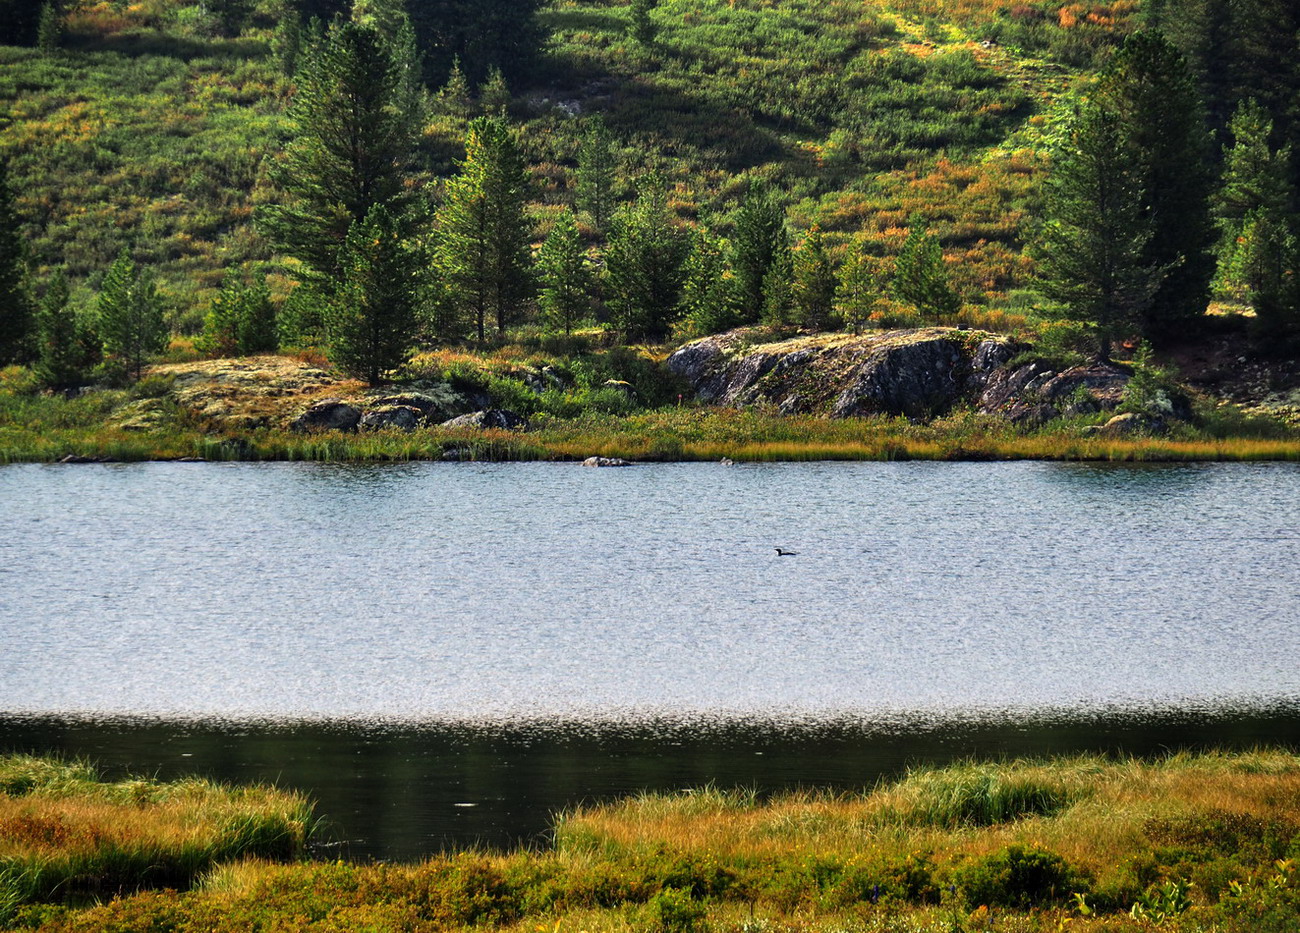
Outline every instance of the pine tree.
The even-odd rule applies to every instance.
[[[98,327],[105,352],[119,360],[133,377],[138,379],[147,360],[164,349],[168,338],[163,305],[157,290],[152,270],[138,270],[125,247],[104,276],[97,301]]]
[[[1142,212],[1152,222],[1142,257],[1146,266],[1169,270],[1143,314],[1142,333],[1153,340],[1177,337],[1205,312],[1213,269],[1210,252],[1215,236],[1209,213],[1211,182],[1208,159],[1208,136],[1199,99],[1186,63],[1180,53],[1156,32],[1140,32],[1130,36],[1100,79],[1092,99],[1119,118],[1125,150],[1134,158]]]
[[[466,121],[470,115],[471,97],[469,86],[461,67],[459,56],[453,58],[447,81],[436,96],[435,108],[439,114],[451,118],[455,121]]]
[[[1221,292],[1245,300],[1245,292],[1258,290],[1247,274],[1248,270],[1269,268],[1260,258],[1266,253],[1280,255],[1286,251],[1280,239],[1290,224],[1295,193],[1289,178],[1290,153],[1288,149],[1274,151],[1269,142],[1274,127],[1264,108],[1252,99],[1240,107],[1229,125],[1234,144],[1226,153],[1220,189],[1214,199],[1214,217],[1220,233],[1216,285]],[[1250,260],[1242,253],[1248,253],[1256,257]]]
[[[839,283],[832,264],[825,250],[824,238],[819,228],[815,225],[807,234],[794,255],[792,291],[796,315],[802,326],[815,330],[823,330],[828,327],[834,308]]]
[[[277,326],[274,306],[271,301],[270,292],[264,280],[251,286],[246,285],[231,275],[227,279],[205,318],[204,331],[195,344],[203,352],[218,358],[273,352],[278,348]]]
[[[737,214],[733,239],[733,254],[732,265],[736,275],[740,298],[742,319],[746,322],[758,321],[763,312],[770,285],[766,281],[774,262],[790,244],[786,229],[784,213],[771,190],[765,184],[756,181],[751,184],[746,197]]]
[[[480,341],[484,340],[488,318],[493,316],[500,334],[519,313],[531,290],[531,229],[524,212],[528,176],[515,140],[503,120],[483,117],[471,121],[466,139],[466,154],[459,176],[448,182],[444,204],[438,214],[439,242],[438,267],[446,281],[454,307],[473,323]]]
[[[286,10],[274,33],[272,40],[272,49],[284,75],[291,77],[296,73],[304,39],[302,22],[295,11]]]
[[[604,234],[615,205],[615,185],[618,167],[618,161],[612,138],[602,118],[598,115],[589,120],[578,152],[576,178],[577,187],[576,202],[579,208],[587,212],[598,232]]]
[[[961,300],[949,283],[941,245],[937,237],[932,235],[918,221],[913,220],[907,237],[895,261],[892,289],[898,299],[912,305],[921,313],[933,316],[937,321],[946,315],[955,315],[961,308]]]
[[[504,118],[507,114],[512,98],[510,91],[500,67],[493,66],[489,69],[487,78],[479,90],[479,103],[481,111],[488,116]]]
[[[95,361],[87,358],[86,337],[74,311],[69,305],[69,289],[64,271],[60,268],[51,277],[37,313],[37,356],[35,371],[38,379],[47,387],[58,390],[73,388],[82,384]]]
[[[666,187],[661,178],[652,177],[641,181],[636,201],[622,209],[613,219],[606,256],[609,302],[616,323],[628,340],[663,338],[668,334],[679,312],[684,277],[683,270],[689,245],[685,230],[679,225],[668,206]]]
[[[1098,335],[1098,360],[1109,361],[1111,340],[1125,331],[1137,327],[1168,270],[1150,259],[1147,247],[1154,234],[1154,223],[1144,203],[1141,165],[1129,150],[1128,132],[1118,114],[1087,102],[1073,115],[1066,142],[1055,152],[1045,194],[1045,221],[1038,233],[1037,251],[1046,294],[1064,304],[1072,317],[1093,324]]]
[[[59,5],[52,0],[47,0],[41,6],[37,37],[37,48],[46,55],[54,54],[58,49],[61,43],[64,31],[64,17]]]
[[[14,206],[14,199],[8,180],[8,163],[0,157],[0,365],[25,361],[31,357],[30,341],[32,328],[32,319],[30,303],[24,283],[26,257],[20,230],[20,221]]]
[[[420,285],[417,264],[404,239],[400,225],[383,205],[376,205],[349,231],[343,258],[343,281],[328,308],[328,328],[331,360],[346,372],[367,380],[371,386],[379,384],[386,373],[401,366],[408,358],[414,341]]]
[[[881,268],[878,260],[866,253],[858,243],[850,250],[840,270],[840,282],[837,294],[837,308],[846,325],[851,327],[856,334],[870,321],[871,316],[878,308],[887,291],[888,281]]]
[[[551,331],[562,332],[567,335],[590,314],[593,281],[579,231],[571,211],[566,209],[557,217],[555,225],[541,247],[538,260],[538,269],[540,282],[539,303],[545,327]]]
[[[261,229],[279,249],[303,262],[328,291],[329,281],[339,279],[342,247],[351,225],[364,219],[372,207],[380,205],[401,222],[411,197],[406,187],[416,131],[400,92],[401,78],[387,43],[375,29],[352,22],[335,22],[299,72],[296,92],[289,111],[294,137],[271,170],[271,178],[283,192],[283,202],[262,207],[257,218]]]
[[[631,0],[628,34],[639,44],[647,46],[653,43],[657,34],[657,26],[650,14],[656,8],[658,0]]]
[[[696,337],[727,330],[737,326],[740,320],[736,282],[728,258],[728,244],[705,225],[694,230],[692,246],[683,270],[683,285],[680,311],[681,331],[683,336]]]

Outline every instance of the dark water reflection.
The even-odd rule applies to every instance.
[[[312,793],[350,856],[406,858],[452,846],[540,841],[554,811],[587,800],[715,782],[772,791],[803,785],[861,789],[914,763],[940,763],[966,755],[1037,755],[1090,749],[1144,755],[1175,747],[1300,743],[1300,467],[1290,464],[1137,467],[1051,464],[812,464],[742,466],[675,464],[610,471],[551,464],[9,466],[0,475],[0,749],[63,751],[121,770],[279,781]],[[775,545],[800,551],[797,558],[776,558]]]
[[[1300,708],[1278,708],[1237,713],[1154,712],[999,721],[787,724],[733,721],[602,726],[555,722],[503,728],[462,725],[380,728],[351,724],[218,724],[135,721],[91,722],[50,717],[0,720],[0,748],[84,755],[98,762],[106,774],[153,773],[166,778],[195,773],[235,782],[270,781],[310,792],[327,822],[323,852],[355,858],[412,859],[441,850],[470,846],[545,845],[552,814],[579,803],[615,798],[645,790],[672,790],[705,785],[754,788],[765,794],[798,787],[821,787],[852,791],[901,774],[909,765],[940,764],[964,757],[1017,757],[1093,751],[1125,755],[1160,755],[1177,749],[1246,748],[1264,744],[1300,748]]]

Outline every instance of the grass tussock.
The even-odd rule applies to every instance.
[[[108,783],[88,764],[15,755],[0,758],[0,907],[78,895],[109,893],[143,887],[185,887],[217,863],[238,857],[293,858],[302,855],[312,824],[310,804],[301,795],[264,786],[229,787],[196,778],[167,783],[139,777]]]
[[[649,794],[565,813],[556,820],[554,848],[540,852],[461,852],[410,865],[231,861],[212,867],[189,893],[147,891],[85,908],[48,903],[22,907],[12,914],[19,928],[47,931],[159,930],[213,933],[253,930],[439,931],[475,928],[524,933],[943,933],[1059,931],[1130,933],[1159,927],[1172,933],[1284,933],[1300,928],[1300,875],[1291,859],[1300,854],[1300,757],[1280,750],[1119,761],[1087,756],[1034,762],[971,762],[937,770],[917,770],[890,784],[857,794],[794,793],[764,801],[751,792],[706,788],[675,794]],[[181,786],[95,784],[83,767],[28,760],[3,772],[6,786],[27,788],[21,796],[101,801],[190,793]],[[75,832],[47,844],[72,847]]]

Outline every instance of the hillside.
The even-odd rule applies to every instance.
[[[557,206],[573,201],[575,151],[584,116],[602,113],[621,149],[620,194],[629,195],[629,180],[650,166],[667,174],[673,186],[673,206],[688,219],[707,212],[725,222],[750,176],[773,181],[795,229],[821,225],[835,244],[860,233],[880,255],[896,252],[910,216],[919,215],[940,237],[964,299],[1003,307],[1026,282],[1021,226],[1034,201],[1042,139],[1052,124],[1053,105],[1127,26],[1124,15],[1069,15],[1055,4],[877,2],[782,3],[664,0],[652,14],[658,33],[649,48],[628,39],[628,8],[596,2],[556,2],[537,13],[545,41],[531,68],[512,83],[511,117],[518,125],[533,183],[530,208],[542,237]],[[92,4],[69,14],[59,50],[0,47],[0,110],[12,120],[0,135],[40,280],[54,265],[65,264],[74,285],[94,287],[121,246],[159,272],[177,331],[192,334],[225,274],[253,268],[270,271],[277,295],[286,287],[271,249],[251,228],[252,208],[274,195],[266,185],[264,159],[281,147],[290,85],[275,49],[281,10],[264,0],[237,38],[214,37],[198,6],[167,0]],[[461,155],[464,121],[435,110],[423,130],[422,157],[432,196]]]

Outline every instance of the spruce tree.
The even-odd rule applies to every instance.
[[[379,384],[385,374],[405,364],[414,341],[420,286],[418,268],[399,224],[383,205],[376,205],[349,232],[342,261],[343,281],[329,305],[327,322],[331,360],[344,371],[367,380],[371,386]]]
[[[825,248],[824,238],[819,227],[814,226],[804,238],[794,256],[792,291],[796,315],[802,326],[815,330],[826,330],[835,307],[835,301],[839,283],[832,264]]]
[[[1111,342],[1122,333],[1137,328],[1168,270],[1150,260],[1148,246],[1154,235],[1154,222],[1144,203],[1143,174],[1139,160],[1129,150],[1129,133],[1119,115],[1094,103],[1086,103],[1075,111],[1064,143],[1055,151],[1045,193],[1045,221],[1038,232],[1037,252],[1045,293],[1064,304],[1071,317],[1093,324],[1098,336],[1098,360],[1109,361]]]
[[[85,336],[74,311],[69,305],[69,290],[65,273],[60,268],[52,275],[38,309],[37,320],[37,356],[34,373],[47,388],[58,390],[68,389],[81,385],[94,361],[87,359]]]
[[[565,208],[559,215],[552,230],[543,243],[538,256],[539,290],[539,305],[546,330],[568,334],[590,314],[593,281],[579,231],[571,211]]]
[[[1239,108],[1229,127],[1233,143],[1226,152],[1220,188],[1214,199],[1214,216],[1219,232],[1217,287],[1222,292],[1243,300],[1245,291],[1255,290],[1249,278],[1241,275],[1248,270],[1266,268],[1269,263],[1246,259],[1242,251],[1261,256],[1260,251],[1277,253],[1282,244],[1266,245],[1265,241],[1275,238],[1292,225],[1291,207],[1296,194],[1289,178],[1290,149],[1275,151],[1269,143],[1274,125],[1264,108],[1252,99]]]
[[[448,182],[444,203],[437,216],[439,246],[437,262],[456,310],[471,321],[480,341],[484,340],[488,318],[494,318],[499,334],[517,317],[531,292],[531,227],[524,213],[528,176],[513,136],[503,119],[483,117],[471,121],[466,140],[466,154],[459,176]]]
[[[685,336],[696,337],[727,330],[736,326],[740,320],[736,282],[728,257],[728,244],[705,225],[694,230],[691,249],[683,269],[683,289],[679,316],[682,324],[682,332]]]
[[[866,252],[861,243],[854,243],[840,268],[840,286],[836,294],[836,307],[846,326],[852,327],[855,334],[868,324],[888,289],[888,278],[881,267],[880,261]]]
[[[30,343],[32,327],[31,308],[24,281],[26,261],[18,214],[15,209],[13,194],[8,181],[8,163],[0,157],[0,365],[25,361],[31,357]]]
[[[97,301],[98,330],[103,342],[105,352],[119,360],[131,375],[138,380],[148,359],[166,348],[168,337],[163,306],[151,269],[138,269],[125,247],[104,276]]]
[[[622,209],[613,220],[605,259],[609,299],[615,322],[628,340],[663,338],[668,334],[680,310],[684,265],[689,247],[687,235],[669,209],[666,188],[661,178],[651,176],[640,183],[636,201]]]
[[[471,105],[471,96],[469,86],[461,67],[459,56],[453,58],[447,80],[436,96],[435,107],[439,114],[451,118],[455,121],[464,121],[468,119]]]
[[[357,23],[336,21],[299,71],[296,91],[288,113],[294,136],[269,174],[283,193],[282,202],[261,208],[257,217],[260,229],[284,252],[302,261],[327,289],[341,272],[341,249],[352,224],[364,220],[373,206],[381,205],[401,223],[411,198],[407,188],[416,128],[411,124],[408,103],[401,95],[402,79],[387,42],[375,29]]]
[[[771,286],[767,280],[774,262],[789,249],[789,238],[786,230],[784,212],[773,193],[763,182],[754,181],[750,186],[745,199],[737,213],[733,238],[733,253],[732,264],[738,282],[742,319],[746,322],[756,322],[763,313]]]
[[[613,139],[602,118],[598,115],[589,120],[583,135],[577,158],[576,185],[576,202],[578,207],[588,213],[597,231],[604,235],[615,205],[615,187],[618,165]]]
[[[652,18],[651,13],[657,5],[658,0],[631,0],[628,34],[638,43],[647,46],[652,44],[657,34],[657,26]]]
[[[487,78],[479,90],[479,105],[482,112],[488,116],[504,118],[507,114],[512,98],[510,91],[500,67],[493,66],[488,72]]]
[[[1143,254],[1144,265],[1168,271],[1142,316],[1142,333],[1153,340],[1176,338],[1205,312],[1213,269],[1210,252],[1215,237],[1209,211],[1211,180],[1208,159],[1208,136],[1197,92],[1183,56],[1158,33],[1145,31],[1131,35],[1100,79],[1092,96],[1102,108],[1118,117],[1125,151],[1134,159],[1141,212],[1152,223]]]
[[[934,316],[937,321],[946,315],[955,315],[961,308],[960,298],[950,285],[941,245],[937,237],[930,234],[915,218],[911,223],[909,234],[896,258],[892,283],[893,292],[898,299],[912,305],[923,314]]]

